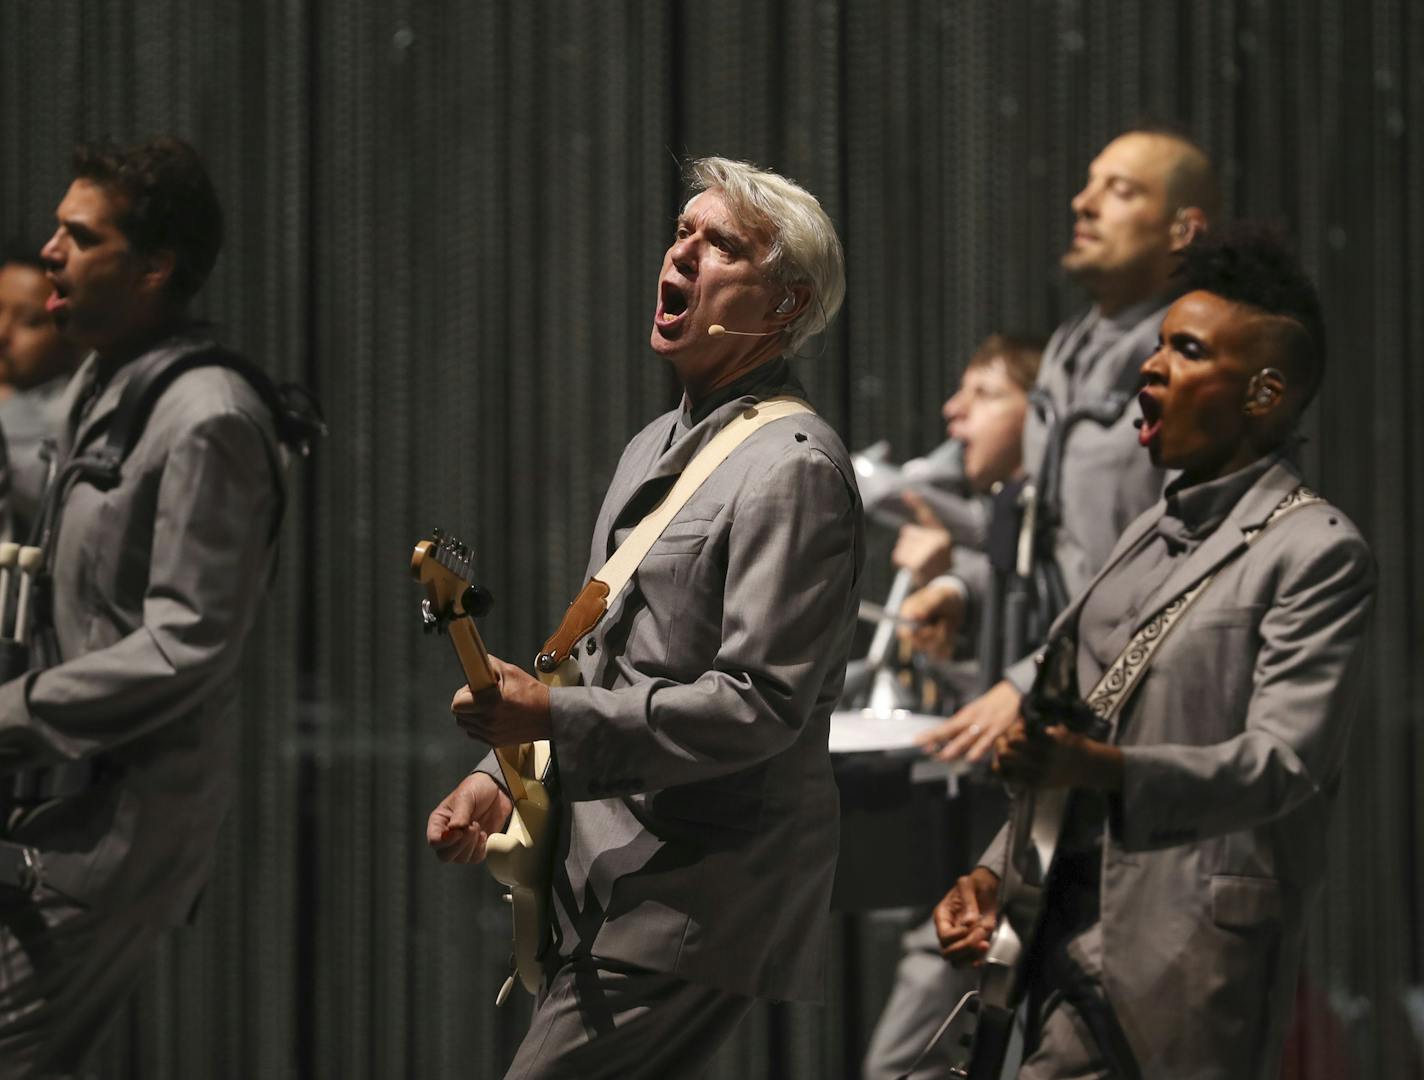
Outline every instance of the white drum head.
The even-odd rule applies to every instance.
[[[899,709],[866,709],[833,711],[830,722],[829,746],[830,752],[839,754],[904,751],[917,749],[916,737],[938,726],[946,718]]]

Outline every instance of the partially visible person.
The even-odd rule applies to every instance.
[[[1072,791],[1027,971],[1027,1032],[1021,1080],[1115,1077],[1275,1080],[1293,1000],[1306,922],[1324,883],[1324,836],[1341,775],[1377,571],[1366,543],[1346,515],[1302,486],[1295,454],[1297,422],[1321,385],[1325,331],[1318,296],[1298,262],[1268,235],[1245,228],[1191,245],[1179,278],[1186,292],[1166,313],[1157,350],[1141,366],[1139,451],[1160,467],[1180,471],[1163,500],[1128,527],[1101,572],[1056,622],[1050,637],[1071,647],[1077,695],[1089,701],[1118,701],[1097,713],[1108,728],[1100,740],[1056,724],[1031,733],[1020,720],[996,740],[995,770],[1010,783]],[[1003,831],[970,874],[961,878],[935,911],[944,955],[957,964],[981,963],[995,924],[1008,838]]]
[[[240,658],[273,568],[283,481],[273,413],[248,378],[226,366],[173,367],[214,347],[189,314],[190,303],[214,265],[223,237],[222,211],[205,168],[191,145],[162,136],[133,147],[81,146],[74,155],[74,178],[56,210],[56,230],[41,252],[53,290],[46,307],[69,342],[90,352],[65,395],[59,478],[41,509],[49,598],[34,626],[29,671],[0,686],[0,1078],[67,1076],[76,1072],[136,984],[162,932],[188,920],[212,866],[217,834],[236,788],[235,701]],[[126,455],[108,455],[127,387],[145,383],[161,390]]]
[[[1181,288],[1173,276],[1181,251],[1219,215],[1221,199],[1213,167],[1205,152],[1187,136],[1171,130],[1146,128],[1129,131],[1112,140],[1090,164],[1086,184],[1072,201],[1075,231],[1061,266],[1093,299],[1091,308],[1061,325],[1048,344],[1025,428],[1024,464],[1039,493],[1051,502],[1038,510],[1051,532],[1050,542],[1038,557],[1059,583],[1052,596],[1038,598],[1038,622],[1046,626],[1060,605],[1078,594],[1101,566],[1124,527],[1158,499],[1167,475],[1136,448],[1129,409],[1141,362],[1153,351],[1163,316]],[[1033,663],[1027,656],[1017,661],[1007,656],[1005,677],[922,738],[927,751],[943,759],[980,760],[1017,717],[1020,699],[1033,677]]]
[[[986,497],[1005,482],[1023,477],[1023,431],[1029,407],[1028,395],[1038,374],[1043,348],[1041,340],[994,333],[981,343],[969,360],[957,391],[942,405],[947,436],[960,444],[965,478],[974,494]],[[901,634],[913,648],[937,658],[948,658],[969,609],[969,597],[987,598],[987,566],[981,552],[958,544],[950,529],[936,519],[931,507],[911,492],[906,495],[918,521],[902,526],[891,559],[898,568],[910,570],[920,588],[907,599],[900,612],[920,625],[906,628]]]
[[[43,440],[57,438],[64,420],[63,393],[82,355],[80,348],[61,334],[46,306],[53,291],[37,248],[12,243],[0,252],[0,425],[11,470],[9,535],[24,542],[37,510],[48,467],[39,453]]]
[[[947,435],[960,444],[965,475],[972,491],[985,498],[997,490],[1011,503],[1014,491],[1004,487],[1023,477],[1023,429],[1029,407],[1028,396],[1038,374],[1044,343],[1030,338],[995,333],[981,343],[969,360],[957,391],[942,405]],[[944,1076],[954,1060],[956,1047],[947,1042],[914,1063],[954,1004],[975,982],[973,975],[958,971],[943,961],[933,921],[925,917],[901,937],[901,955],[891,992],[872,1033],[863,1064],[866,1080],[889,1080],[909,1073],[917,1080]],[[915,623],[901,628],[902,641],[936,661],[947,660],[967,637],[978,656],[1000,653],[989,641],[1002,622],[994,610],[970,611],[968,596],[992,605],[997,594],[986,554],[955,543],[946,528],[928,522],[903,526],[895,556],[905,557],[907,548],[945,551],[944,564],[953,572],[933,579],[904,600],[899,612]],[[983,784],[969,785],[970,822],[992,821],[982,837],[971,837],[971,851],[981,850],[998,824],[993,815],[1002,813],[1002,796]],[[999,523],[990,518],[989,536],[996,536]],[[996,515],[1006,512],[996,500]]]

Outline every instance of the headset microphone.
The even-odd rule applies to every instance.
[[[741,336],[772,336],[780,331],[764,332],[743,332],[726,329],[722,324],[710,324],[707,329],[708,335],[714,337],[726,334]]]

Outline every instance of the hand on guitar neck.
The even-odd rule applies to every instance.
[[[467,684],[459,689],[452,700],[451,709],[459,726],[469,735],[494,747],[510,746],[550,738],[551,720],[548,687],[518,667],[504,662],[491,655],[487,659],[496,679],[496,686],[475,695]]]
[[[1007,781],[1037,788],[1080,788],[1111,792],[1121,790],[1123,762],[1122,753],[1116,746],[1095,740],[1057,723],[1037,733],[1030,733],[1021,717],[996,742],[993,770]]]

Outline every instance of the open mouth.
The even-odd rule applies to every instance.
[[[47,275],[53,290],[45,303],[46,311],[51,313],[67,305],[67,289],[51,276]]]
[[[687,294],[677,285],[671,282],[665,281],[660,284],[658,309],[654,320],[660,328],[669,328],[677,324],[687,312],[689,305]]]
[[[1139,446],[1147,447],[1161,431],[1163,408],[1161,403],[1150,391],[1144,390],[1138,394],[1138,404],[1143,416],[1137,422]]]

